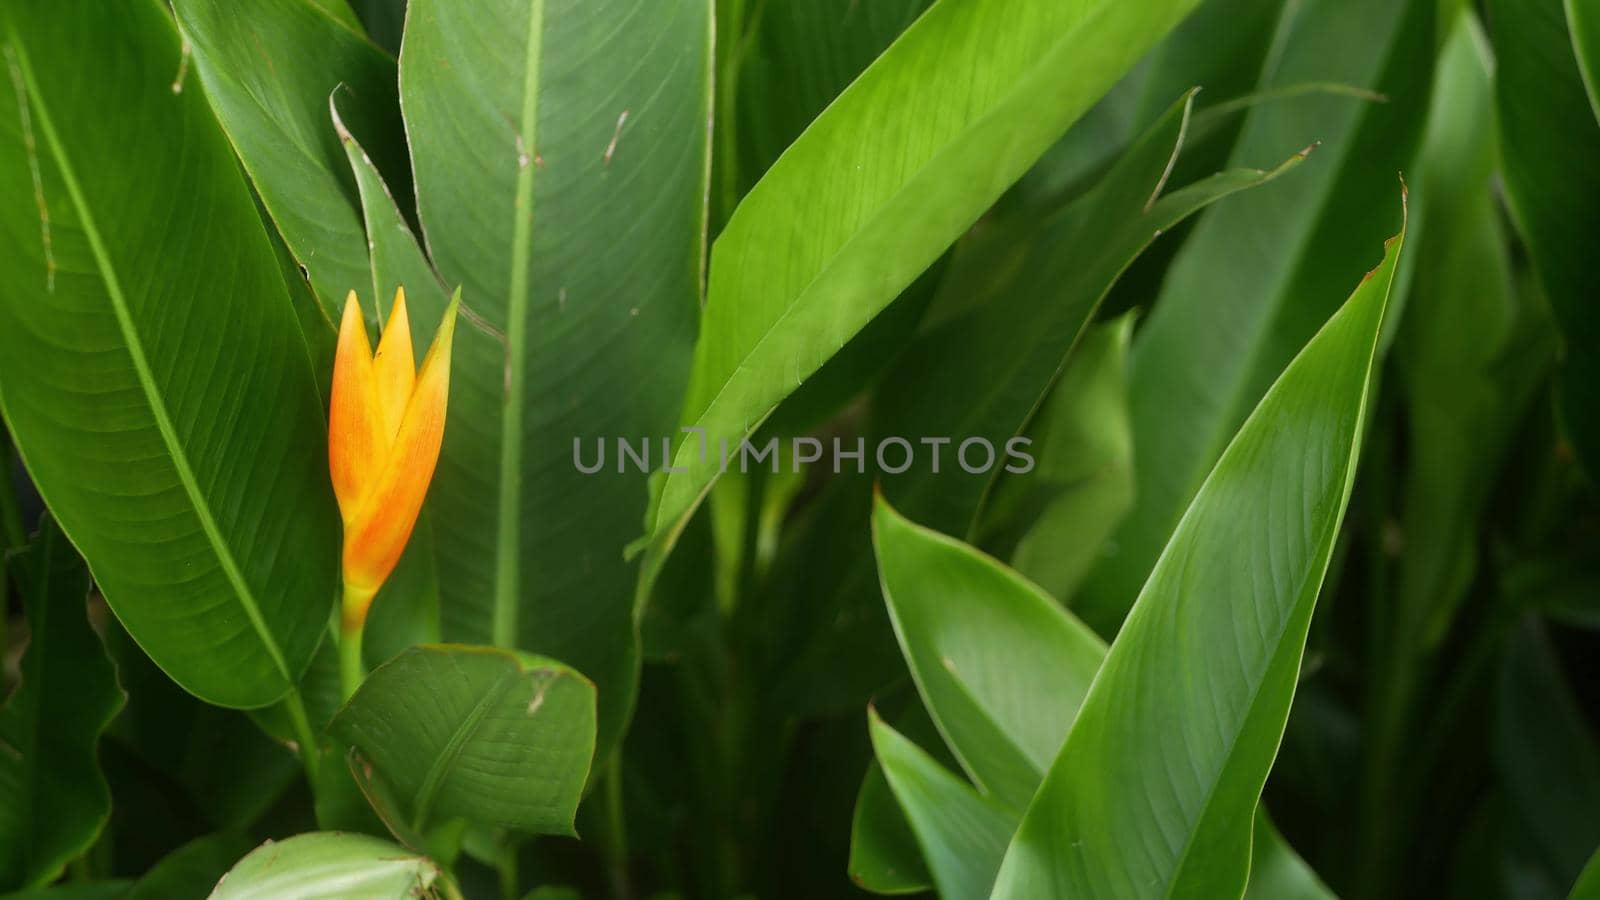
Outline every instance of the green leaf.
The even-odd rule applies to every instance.
[[[946,1],[935,4],[817,118],[740,204],[714,248],[706,309],[681,424],[703,429],[711,446],[737,443],[938,257],[1029,165],[1143,53],[1195,6],[1198,0],[1060,3],[1050,0],[967,3]],[[667,474],[654,520],[655,537],[670,537],[715,478],[716,453],[697,460],[697,442],[685,441],[674,461],[688,472]]]
[[[973,307],[969,313],[952,317],[909,349],[878,391],[874,428],[880,436],[945,436],[954,444],[940,469],[919,463],[902,474],[885,474],[884,492],[916,520],[964,537],[972,530],[978,510],[999,473],[1018,464],[1004,453],[1038,408],[1103,297],[1135,258],[1160,235],[1194,212],[1223,197],[1268,181],[1303,158],[1298,154],[1277,171],[1239,170],[1221,173],[1178,191],[1166,192],[1166,179],[1181,151],[1194,93],[1189,91],[1152,125],[1089,193],[1065,209],[1044,213],[1036,209],[986,226],[980,237],[958,257],[943,285],[946,296]],[[962,460],[958,442],[986,439],[1000,459],[974,474]]]
[[[1600,900],[1600,848],[1597,848],[1582,871],[1569,896],[1569,900]]]
[[[408,900],[429,895],[428,890],[442,874],[436,863],[379,838],[335,832],[313,832],[274,842],[270,840],[244,858],[218,882],[210,900],[275,900],[292,897],[302,900]]]
[[[253,848],[253,842],[240,833],[219,833],[195,839],[167,855],[138,880],[125,896],[125,900],[171,900],[175,898],[207,896],[227,871]]]
[[[244,12],[223,0],[176,0],[173,4],[206,94],[293,256],[309,271],[311,284],[331,322],[337,322],[348,291],[369,285],[367,246],[356,191],[339,138],[329,118],[329,95],[339,89],[347,121],[359,111],[358,120],[347,122],[379,156],[383,170],[405,188],[405,145],[400,121],[394,60],[365,37],[345,6],[345,21],[310,0],[262,0]],[[367,296],[365,309],[376,310],[375,298]]]
[[[631,568],[621,551],[637,535],[647,499],[646,477],[632,469],[584,475],[573,465],[574,442],[668,435],[684,383],[700,290],[706,208],[711,2],[660,3],[649,0],[413,0],[400,63],[400,85],[416,180],[419,214],[433,262],[448,284],[462,286],[464,324],[456,334],[448,431],[430,499],[448,638],[532,649],[560,658],[592,677],[601,691],[601,745],[614,741],[631,706],[639,660]]]
[[[1237,429],[1292,356],[1332,314],[1364,267],[1370,247],[1395,230],[1398,217],[1371,213],[1392,208],[1395,173],[1409,167],[1421,133],[1432,79],[1436,0],[1307,0],[1274,53],[1278,62],[1263,89],[1318,82],[1336,82],[1383,92],[1387,103],[1329,95],[1310,95],[1251,109],[1233,155],[1235,166],[1278,160],[1286,147],[1322,144],[1293,177],[1208,210],[1168,270],[1153,309],[1134,342],[1130,379],[1134,445],[1137,449],[1136,505],[1113,539],[1116,553],[1100,561],[1085,583],[1074,609],[1103,635],[1114,632],[1200,485]]]
[[[98,761],[99,738],[125,701],[111,662],[85,614],[90,584],[87,569],[56,524],[46,516],[30,549],[13,558],[30,637],[20,663],[20,682],[0,710],[0,890],[44,886],[59,876],[67,863],[89,849],[110,815],[111,795]]]
[[[1134,320],[1130,313],[1113,322],[1087,330],[1029,428],[1030,451],[1036,459],[1033,472],[999,480],[985,513],[982,544],[992,548],[1019,573],[1065,603],[1073,595],[1079,582],[1103,551],[1101,546],[1133,503],[1133,455],[1126,397],[1127,354]]]
[[[924,703],[945,741],[980,789],[1016,815],[1026,808],[1043,773],[1059,749],[1105,653],[1100,639],[1033,585],[961,543],[911,523],[880,497],[872,520],[883,594],[902,650]]]
[[[1238,433],[1186,512],[1097,675],[1068,736],[1013,840],[994,890],[995,899],[1079,896],[1238,896],[1246,888],[1256,804],[1282,735],[1298,676],[1307,629],[1351,489],[1378,335],[1404,239],[1391,240],[1383,263],[1289,365]]]
[[[1600,11],[1593,3],[1586,0],[1564,0],[1565,12],[1573,46],[1585,87],[1596,116],[1600,121]]]
[[[948,900],[982,900],[987,897],[1015,824],[1014,814],[992,799],[983,796],[869,711],[869,726],[874,749],[887,781],[913,829],[939,895]]]
[[[1496,106],[1506,195],[1566,346],[1556,375],[1560,416],[1584,469],[1592,477],[1600,477],[1600,411],[1593,385],[1600,384],[1600,357],[1589,350],[1600,344],[1600,312],[1594,303],[1600,284],[1592,259],[1593,235],[1600,233],[1600,172],[1592,163],[1600,152],[1600,125],[1586,95],[1560,0],[1493,0],[1488,5],[1496,51]]]
[[[892,895],[919,893],[931,888],[932,882],[911,829],[889,786],[881,766],[873,762],[865,775],[854,808],[848,869],[851,879],[857,886],[877,894]]]
[[[991,884],[1004,846],[1023,819],[1023,813],[1060,748],[1105,657],[1105,644],[1040,590],[974,548],[905,519],[880,498],[873,519],[884,596],[923,703],[949,747],[987,795],[984,802],[1005,814],[1006,829],[991,865],[984,864]],[[1289,846],[1270,828],[1257,828],[1257,856],[1276,861],[1274,869],[1261,874],[1275,885],[1300,885],[1311,897],[1317,880]],[[865,820],[858,806],[857,834],[880,845],[892,837],[886,817]],[[972,788],[940,769],[936,780],[949,793],[971,794]],[[987,842],[981,834],[974,847],[940,850],[984,858]],[[903,809],[917,823],[911,801],[897,788]],[[936,827],[937,818],[923,822],[923,827]]]
[[[572,834],[577,804],[587,777],[595,745],[595,688],[587,679],[558,662],[525,654],[465,646],[413,647],[373,672],[328,728],[330,735],[356,748],[401,801],[415,831],[423,831],[428,823],[456,818],[538,834]]]
[[[1516,287],[1502,213],[1490,188],[1495,166],[1491,87],[1486,45],[1474,19],[1462,16],[1443,54],[1428,134],[1421,161],[1422,230],[1417,253],[1417,271],[1395,352],[1407,401],[1407,473],[1402,485],[1402,532],[1411,537],[1400,560],[1397,606],[1403,631],[1430,646],[1438,645],[1470,587],[1478,563],[1479,525],[1505,453],[1535,387],[1550,366],[1543,316]]]
[[[0,406],[40,492],[89,565],[109,604],[143,648],[181,685],[211,703],[244,708],[271,704],[292,688],[326,629],[337,581],[338,521],[326,469],[325,424],[304,344],[272,250],[234,159],[201,96],[169,88],[180,57],[178,37],[162,3],[138,0],[109,7],[87,0],[6,6],[4,52],[10,88],[0,93],[0,235],[15,260],[0,273]]]

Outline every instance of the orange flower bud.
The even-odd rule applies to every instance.
[[[420,371],[415,370],[409,322],[403,288],[396,292],[392,313],[374,356],[354,291],[346,301],[335,358],[330,409],[329,446],[330,473],[344,526],[343,566],[345,630],[360,630],[372,599],[396,565],[413,530],[438,459],[446,414],[453,333],[459,298],[453,299]]]

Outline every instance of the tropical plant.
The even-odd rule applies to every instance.
[[[0,455],[0,898],[805,898],[930,893],[957,900],[1120,898],[1600,898],[1600,492],[1600,288],[1586,255],[1600,230],[1600,6],[1582,0],[0,0]]]

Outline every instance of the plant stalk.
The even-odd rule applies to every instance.
[[[375,593],[353,589],[348,584],[343,587],[341,602],[341,624],[339,636],[339,665],[342,699],[348,701],[354,694],[364,679],[366,674],[362,656],[362,647],[366,614]]]

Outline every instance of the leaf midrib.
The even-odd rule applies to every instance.
[[[235,597],[286,686],[293,687],[295,679],[219,529],[191,467],[156,384],[126,302],[119,279],[102,240],[98,227],[55,128],[48,107],[39,89],[26,51],[10,23],[6,24],[10,44],[16,51],[19,69],[47,146],[81,222],[84,233],[105,287],[132,364],[168,456],[221,568],[234,590]]]
[[[413,800],[413,830],[421,834],[431,815],[434,801],[440,787],[486,714],[518,680],[517,673],[502,676],[490,691],[484,692],[452,732],[450,737],[428,768]]]
[[[516,645],[520,563],[522,436],[527,356],[527,315],[533,230],[533,184],[537,154],[538,96],[545,0],[532,0],[524,64],[523,105],[519,133],[521,144],[515,193],[506,335],[507,393],[502,427],[497,529],[495,588],[492,615],[492,641],[497,646],[509,648]]]

